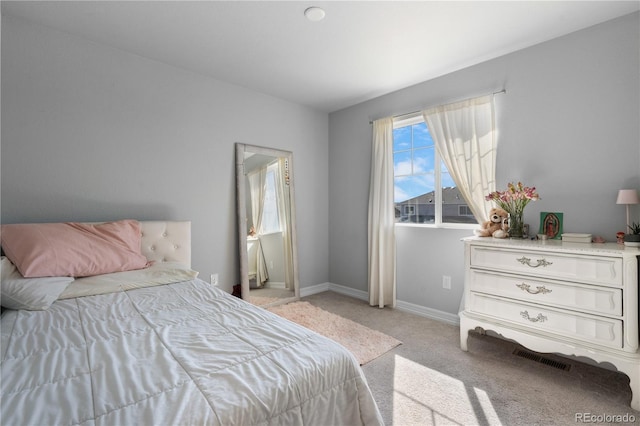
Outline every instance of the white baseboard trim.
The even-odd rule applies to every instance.
[[[368,292],[354,289],[349,287],[339,285],[331,283],[329,287],[330,291],[331,291],[358,299],[363,300],[369,302],[369,296]]]
[[[301,287],[300,290],[300,297],[304,297],[323,292],[331,290],[330,289],[330,283],[326,282],[328,283],[323,283],[312,286],[306,287]]]
[[[452,325],[459,326],[459,319],[458,315],[452,314],[434,309],[411,303],[397,300],[395,309],[428,318],[447,323]],[[304,297],[319,293],[326,291],[331,291],[365,301],[369,300],[368,292],[354,289],[336,284],[327,282],[309,287],[301,287],[299,296]]]
[[[285,289],[286,287],[285,282],[277,282],[267,281],[267,283],[263,286],[266,288],[281,289]]]
[[[442,322],[450,324],[458,327],[460,320],[458,315],[453,314],[446,312],[403,301],[397,300],[396,303],[396,309],[432,319]]]

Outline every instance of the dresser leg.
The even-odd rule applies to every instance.
[[[463,332],[461,329],[460,340],[460,344],[461,350],[466,351],[464,352],[468,351],[467,343],[468,339],[468,331]]]
[[[461,350],[466,351],[464,352],[468,351],[468,340],[469,330],[470,330],[467,324],[467,320],[462,314],[460,317],[460,346]]]

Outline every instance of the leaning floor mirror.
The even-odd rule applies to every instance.
[[[293,156],[291,152],[251,145],[236,143],[236,181],[238,233],[241,286],[241,294],[243,299],[260,306],[271,306],[299,299],[299,295],[293,173]]]

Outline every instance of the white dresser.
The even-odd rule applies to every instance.
[[[638,295],[639,282],[638,269],[640,248],[626,247],[614,243],[598,244],[564,243],[558,240],[536,241],[471,237],[463,240],[465,245],[465,272],[464,309],[460,314],[460,336],[461,348],[466,351],[469,331],[479,327],[485,330],[491,330],[534,351],[587,357],[599,363],[608,362],[629,376],[633,395],[631,407],[640,411],[640,369]]]

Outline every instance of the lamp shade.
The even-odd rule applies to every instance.
[[[625,205],[634,204],[640,204],[640,198],[636,189],[621,189],[618,193],[616,204],[627,204]]]

